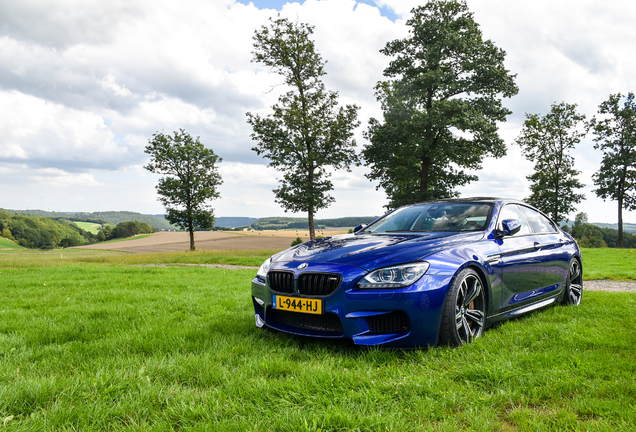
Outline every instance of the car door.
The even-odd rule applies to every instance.
[[[545,294],[549,294],[559,289],[566,279],[569,266],[569,259],[570,255],[565,247],[567,240],[564,235],[551,220],[539,212],[531,208],[524,206],[520,206],[527,218],[535,234],[536,247],[540,253],[542,263],[544,278],[544,286],[543,290]]]
[[[515,204],[507,204],[500,211],[497,224],[497,230],[502,231],[502,220],[517,219],[521,224],[520,231],[511,236],[505,236],[499,239],[500,258],[496,266],[500,268],[502,282],[501,293],[501,303],[502,311],[513,309],[522,306],[541,296],[546,285],[545,272],[546,268],[545,253],[538,247],[537,238],[529,221],[519,205]]]

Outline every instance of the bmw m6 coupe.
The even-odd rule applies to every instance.
[[[480,336],[485,329],[497,322],[555,304],[579,305],[582,297],[582,266],[581,253],[576,241],[540,211],[521,201],[495,198],[468,198],[429,202],[401,207],[375,220],[367,226],[357,226],[353,233],[309,241],[276,254],[263,263],[252,282],[252,295],[256,325],[298,335],[325,338],[349,338],[357,345],[397,347],[424,347],[439,344],[457,346],[469,343]]]

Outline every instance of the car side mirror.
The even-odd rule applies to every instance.
[[[510,236],[514,235],[519,232],[521,228],[521,224],[519,220],[515,219],[509,219],[502,221],[503,232],[501,233],[505,236]]]
[[[353,233],[357,233],[358,232],[367,226],[367,224],[361,224],[357,226],[356,226],[353,231]]]

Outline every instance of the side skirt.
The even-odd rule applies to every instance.
[[[508,319],[516,317],[536,310],[544,308],[552,304],[556,303],[561,293],[559,292],[558,294],[552,297],[522,307],[517,309],[511,310],[498,314],[489,316],[487,319],[487,325],[489,326],[495,323]]]

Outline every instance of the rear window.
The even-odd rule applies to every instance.
[[[537,211],[524,206],[521,206],[522,209],[527,218],[535,233],[545,233],[556,232],[557,230],[553,223],[547,218]]]

